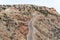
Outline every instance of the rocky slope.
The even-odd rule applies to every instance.
[[[60,14],[58,14],[58,13],[54,8],[50,8],[43,6],[27,5],[0,5],[0,40],[60,40]]]

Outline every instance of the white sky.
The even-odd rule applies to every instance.
[[[6,4],[4,5],[9,4],[9,5],[16,4],[32,4],[41,6],[54,7],[60,14],[60,0],[0,0],[0,4],[3,4],[1,5]]]

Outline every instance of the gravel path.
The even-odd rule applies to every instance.
[[[33,33],[33,29],[32,24],[32,20],[30,20],[29,25],[29,33],[27,39],[28,40],[34,40],[32,39],[33,37],[32,38]]]

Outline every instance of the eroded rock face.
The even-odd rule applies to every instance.
[[[60,40],[60,36],[59,38],[60,34],[59,36],[60,30],[60,16],[57,11],[53,8],[49,8],[44,6],[40,6],[28,5],[0,5],[0,40]]]

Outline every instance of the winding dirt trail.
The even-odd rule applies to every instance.
[[[33,25],[33,20],[34,22],[36,17],[38,17],[34,15],[33,19],[32,17],[31,19],[28,25],[29,25],[29,32],[27,38],[27,40],[33,40],[33,36],[36,31],[37,30],[33,27],[32,23]]]

